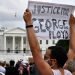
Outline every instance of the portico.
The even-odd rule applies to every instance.
[[[27,42],[26,38],[26,34],[25,30],[18,28],[15,29],[10,31],[5,32],[4,35],[4,50],[9,50],[7,49],[14,50],[21,50],[26,49],[27,45],[26,42]]]
[[[9,36],[4,36],[4,50],[6,50],[10,48],[11,50],[16,50],[14,49],[23,50],[23,48],[24,42],[23,42],[25,38],[24,36],[19,37],[21,36],[16,37],[18,36],[11,36],[7,37]],[[9,46],[10,44],[10,47]]]

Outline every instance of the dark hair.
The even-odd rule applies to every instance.
[[[64,47],[67,53],[68,53],[69,47],[69,40],[58,40],[58,43],[57,41],[56,46],[60,46]]]
[[[14,60],[10,60],[10,66],[14,66],[15,62]]]
[[[52,46],[47,48],[51,50],[51,57],[57,60],[58,65],[59,67],[63,67],[68,58],[67,55],[66,51],[63,47],[59,46]]]

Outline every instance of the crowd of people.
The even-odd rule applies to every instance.
[[[41,75],[40,71],[39,70],[34,62],[33,58],[29,58],[29,60],[27,62],[22,59],[18,60],[20,61],[15,62],[14,60],[10,60],[8,64],[6,61],[0,61],[0,75]],[[72,75],[74,75],[75,69],[75,59],[74,62],[70,61],[68,66],[65,67],[65,64],[64,67],[64,68],[68,70],[72,73],[74,74]],[[48,47],[48,50],[47,48],[46,52],[44,56],[44,60],[50,65],[52,65],[52,63],[50,63],[49,58],[49,49],[53,47]],[[57,69],[53,66],[52,67],[53,69]],[[65,59],[64,56],[63,54],[63,59]],[[58,40],[57,44],[59,42]],[[57,53],[60,54],[60,53],[61,52]],[[62,59],[61,62],[63,61]],[[64,40],[63,39],[63,41],[64,41]],[[68,41],[68,40],[67,39],[67,41]],[[51,60],[52,62],[52,59]]]
[[[34,63],[32,58],[30,58],[29,62],[27,62],[21,59],[15,63],[15,61],[14,60],[10,60],[9,63],[6,63],[6,61],[0,61],[0,75],[39,75],[39,73]]]

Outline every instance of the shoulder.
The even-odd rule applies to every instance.
[[[52,69],[54,75],[60,75],[61,74],[59,70],[54,70]],[[73,74],[69,71],[65,69],[64,71],[64,75],[71,75]]]
[[[69,71],[65,69],[64,71],[65,75],[71,75],[73,74]]]
[[[57,70],[52,69],[53,75],[60,75],[60,72],[57,68]]]

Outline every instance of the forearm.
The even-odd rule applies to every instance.
[[[48,63],[46,63],[42,57],[42,55],[40,51],[40,45],[39,44],[36,36],[34,30],[32,26],[32,16],[30,11],[28,10],[26,10],[26,13],[25,11],[23,16],[25,23],[26,21],[26,27],[27,35],[29,43],[30,49],[32,53],[32,55],[34,59],[34,61],[37,67],[41,73],[43,75],[49,75],[53,73],[51,68]]]
[[[75,26],[74,25],[70,27],[70,49],[74,51],[75,53]]]
[[[30,47],[34,60],[35,63],[37,67],[42,75],[53,75],[52,72],[53,74],[51,67],[50,68],[49,64],[46,63],[42,57],[42,55],[40,51],[40,47],[38,43],[38,41],[35,35],[33,28],[31,27],[32,28],[27,28],[27,34]]]
[[[69,48],[71,51],[75,53],[75,18],[71,13],[69,21],[70,29],[70,44]]]
[[[40,47],[38,43],[38,41],[35,35],[35,33],[33,27],[28,28],[25,30],[27,30],[27,34],[30,47],[32,53],[34,57],[40,53],[41,55],[40,51]]]
[[[70,27],[70,42],[68,55],[68,60],[73,60],[75,57],[75,26],[74,25]]]

